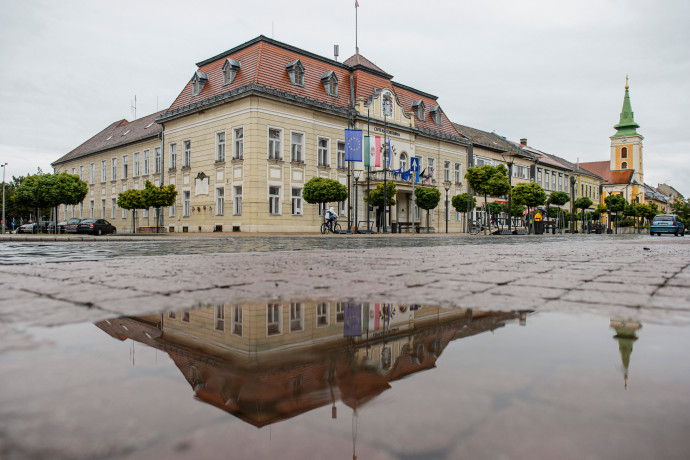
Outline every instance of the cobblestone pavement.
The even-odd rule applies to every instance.
[[[22,347],[22,340],[12,341],[23,328],[97,321],[120,315],[139,315],[217,303],[314,300],[344,301],[349,300],[455,305],[474,308],[501,310],[525,309],[542,311],[587,312],[633,318],[647,322],[690,325],[690,238],[655,237],[586,239],[568,236],[544,241],[529,238],[522,243],[467,244],[449,246],[395,247],[343,250],[292,251],[125,257],[106,260],[0,265],[0,284],[4,293],[0,305],[0,349]]]

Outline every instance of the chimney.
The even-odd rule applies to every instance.
[[[524,146],[527,146],[527,138],[521,138],[520,140],[520,144]]]

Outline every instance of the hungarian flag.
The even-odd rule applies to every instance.
[[[355,0],[355,6],[356,8],[359,7],[358,0]]]
[[[381,137],[379,136],[375,136],[375,146],[376,152],[375,167],[381,167]]]

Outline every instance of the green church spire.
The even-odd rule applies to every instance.
[[[638,135],[636,128],[641,127],[634,120],[634,114],[631,108],[629,93],[628,76],[626,75],[625,95],[619,123],[614,126],[617,131],[613,137],[620,137],[628,135]]]

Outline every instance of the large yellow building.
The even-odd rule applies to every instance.
[[[175,205],[164,211],[164,226],[170,231],[187,232],[210,231],[281,232],[316,231],[322,222],[323,206],[305,204],[301,194],[305,183],[313,177],[326,177],[350,185],[352,201],[337,204],[342,223],[359,221],[360,228],[368,226],[364,199],[368,187],[373,188],[384,180],[397,186],[396,205],[391,207],[388,225],[426,219],[425,213],[412,210],[412,180],[400,173],[409,170],[412,158],[416,156],[426,177],[415,185],[447,189],[450,196],[466,191],[463,185],[469,142],[458,133],[437,102],[437,97],[393,81],[393,77],[359,54],[341,63],[262,36],[198,63],[192,78],[167,110],[132,122],[120,120],[52,164],[56,171],[78,172],[89,184],[89,194],[79,209],[62,208],[63,217],[106,217],[122,231],[130,227],[131,216],[116,206],[117,195],[130,188],[141,189],[147,179],[156,184],[174,184],[179,194]],[[345,162],[345,132],[347,128],[361,129],[391,146],[390,164],[372,167],[368,175],[362,162]],[[444,220],[442,202],[431,214],[431,226],[439,227]],[[153,225],[153,211],[140,214],[140,226]],[[451,229],[458,232],[461,223],[450,220]],[[384,105],[390,108],[390,114],[383,115]],[[356,195],[358,216],[354,217]],[[371,214],[370,227],[377,213]]]

